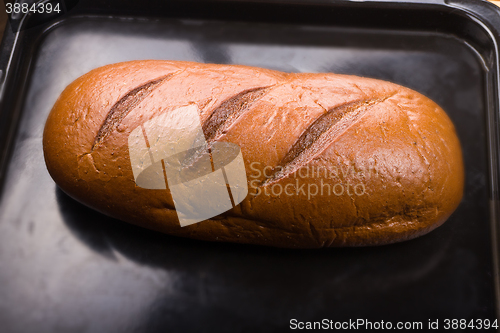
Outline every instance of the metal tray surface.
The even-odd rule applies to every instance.
[[[498,51],[496,47],[498,11],[482,2],[331,2],[202,2],[185,5],[175,2],[151,2],[150,7],[118,1],[94,2],[81,0],[72,11],[49,22],[15,33],[7,28],[0,56],[3,85],[0,107],[0,146],[3,155],[0,179],[0,324],[3,332],[229,332],[289,331],[291,318],[303,321],[365,319],[376,321],[422,321],[425,328],[429,320],[498,318],[498,260],[496,246],[498,231],[498,167],[496,154],[498,141]],[[86,208],[60,191],[47,173],[43,158],[41,138],[46,117],[61,91],[74,79],[100,65],[136,59],[164,59],[243,64],[293,72],[325,72],[346,73],[389,80],[421,92],[441,105],[453,120],[462,144],[466,170],[466,187],[462,204],[445,224],[428,235],[402,243],[379,247],[296,250],[197,241],[168,236],[123,223]]]

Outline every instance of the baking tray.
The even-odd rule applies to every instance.
[[[38,21],[30,28],[7,26],[0,54],[0,182],[0,325],[2,332],[240,332],[290,331],[292,318],[303,322],[327,319],[339,322],[353,320],[422,322],[425,328],[429,320],[439,319],[442,330],[445,319],[494,319],[499,317],[498,245],[499,163],[499,10],[489,3],[478,1],[266,1],[81,1],[60,16]],[[167,59],[252,65],[291,72],[329,72],[355,74],[392,81],[417,90],[440,104],[454,121],[463,147],[466,171],[465,195],[458,209],[443,226],[425,236],[402,243],[378,247],[289,250],[257,246],[203,242],[164,235],[120,222],[88,209],[59,191],[44,167],[41,138],[45,120],[59,93],[74,79],[99,65],[135,59]]]

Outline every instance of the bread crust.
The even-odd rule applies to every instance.
[[[43,138],[44,156],[49,173],[62,190],[83,204],[115,218],[172,235],[212,241],[222,241],[294,248],[377,245],[402,241],[422,235],[441,225],[457,207],[463,195],[464,171],[461,149],[453,124],[443,110],[431,100],[412,90],[389,82],[347,75],[327,74],[291,74],[244,66],[203,64],[188,62],[150,60],[121,63],[98,68],[77,79],[66,88],[56,102],[46,122]],[[189,104],[197,104],[207,140],[234,143],[240,146],[249,183],[249,194],[241,204],[220,216],[185,227],[180,227],[170,191],[142,189],[135,184],[129,157],[128,137],[132,130],[164,112]],[[222,123],[218,117],[224,116],[231,111],[232,117]],[[319,193],[311,195],[316,187]]]

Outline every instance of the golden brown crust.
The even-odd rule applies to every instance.
[[[457,207],[463,194],[464,171],[460,145],[452,123],[442,109],[429,99],[411,90],[388,82],[346,75],[324,74],[290,74],[243,66],[213,65],[171,61],[136,61],[100,67],[79,78],[67,87],[57,101],[46,123],[43,140],[45,158],[48,170],[55,181],[66,193],[85,204],[104,213],[131,223],[175,235],[214,241],[225,241],[287,247],[359,246],[391,243],[417,237],[441,225]],[[180,227],[169,190],[148,190],[136,186],[130,164],[127,138],[133,129],[160,114],[194,102],[201,111],[201,122],[208,140],[233,142],[241,147],[249,182],[249,195],[241,204],[221,216],[185,227]]]

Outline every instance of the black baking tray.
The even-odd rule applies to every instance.
[[[291,320],[344,322],[363,319],[375,322],[421,321],[424,331],[430,321],[438,320],[443,331],[446,319],[498,319],[499,311],[498,241],[499,237],[499,65],[500,11],[490,3],[475,0],[425,1],[167,1],[79,0],[58,16],[45,19],[29,17],[23,22],[7,26],[0,51],[0,328],[1,332],[256,332],[292,330]],[[329,72],[353,74],[392,81],[417,90],[440,104],[454,121],[463,149],[466,172],[465,195],[458,209],[442,227],[418,239],[386,246],[311,250],[289,250],[246,245],[203,242],[164,235],[117,221],[86,208],[60,191],[45,170],[41,140],[45,120],[59,93],[74,79],[93,68],[110,63],[136,59],[167,59],[217,63],[236,63],[294,72]]]

